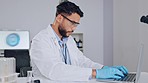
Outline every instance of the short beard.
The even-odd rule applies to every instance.
[[[60,33],[62,37],[70,37],[66,35],[67,33],[67,31],[63,29],[64,28],[60,26],[58,27],[59,33]]]

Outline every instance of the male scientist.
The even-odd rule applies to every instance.
[[[56,15],[54,22],[45,29],[39,32],[32,40],[30,52],[30,54],[34,77],[45,78],[50,80],[59,81],[86,81],[90,80],[94,78],[98,79],[101,78],[121,78],[128,73],[127,69],[123,66],[114,66],[110,67],[102,65],[103,64],[96,63],[92,61],[88,58],[84,56],[82,52],[78,49],[74,40],[72,36],[71,35],[79,24],[81,16],[82,17],[83,17],[83,13],[79,7],[80,6],[78,6],[72,2],[67,1],[61,3],[57,6]]]

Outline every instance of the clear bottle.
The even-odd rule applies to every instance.
[[[82,48],[83,47],[83,43],[81,39],[80,38],[78,42],[79,44],[79,48]]]
[[[33,78],[32,75],[33,77],[32,71],[27,71],[27,83],[33,83]]]

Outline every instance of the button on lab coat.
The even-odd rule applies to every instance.
[[[102,68],[103,65],[94,62],[89,59],[83,55],[83,54],[77,47],[75,41],[74,41],[72,36],[69,37],[67,43],[67,47],[69,52],[71,63],[71,65],[68,65],[63,62],[63,56],[61,56],[60,52],[60,47],[56,38],[54,31],[50,25],[49,27],[39,32],[32,40],[30,52],[31,61],[33,70],[33,73],[35,77],[44,78],[51,80],[64,81],[88,81],[92,74],[92,68],[96,68],[98,69]]]

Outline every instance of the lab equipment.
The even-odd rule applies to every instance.
[[[8,35],[6,39],[6,43],[10,46],[13,46],[11,47],[18,45],[20,41],[20,36],[19,35],[15,33],[12,33]]]
[[[142,22],[148,24],[148,14],[147,16],[143,16],[140,18],[140,22]]]
[[[17,78],[18,74],[16,73],[15,72],[15,64],[16,66],[15,58],[7,58],[1,57],[0,60],[0,83],[16,83],[17,82]]]
[[[14,57],[4,57],[5,55],[4,50],[16,50],[29,49],[29,44],[30,46],[29,41],[30,43],[29,38],[29,32],[27,31],[21,31],[15,30],[17,31],[0,31],[0,83],[16,83],[17,81],[18,73],[16,73],[16,61]]]
[[[34,80],[34,83],[40,83],[40,80]]]
[[[30,70],[31,70],[30,60],[29,51],[30,50],[5,50],[4,53],[4,57],[7,57],[5,58],[10,57],[14,57],[16,60],[16,72],[21,74],[18,75],[21,77],[27,77],[27,71]]]
[[[33,77],[32,71],[27,71],[27,83],[33,83],[33,78],[32,75]]]
[[[8,50],[7,49],[11,50],[12,48],[12,50],[16,49],[14,50],[19,49],[19,50],[22,49],[29,49],[29,44],[30,46],[29,42],[30,44],[29,37],[29,32],[27,31],[20,31],[22,30],[18,31],[12,30],[14,31],[0,31],[0,56],[4,56],[4,50]]]

